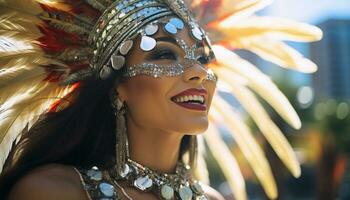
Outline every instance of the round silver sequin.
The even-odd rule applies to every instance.
[[[125,58],[124,56],[116,55],[112,55],[111,58],[111,62],[113,69],[118,70],[122,68],[124,66],[125,62]]]
[[[191,200],[193,195],[193,193],[191,189],[189,187],[185,186],[181,186],[179,190],[179,193],[181,200]]]
[[[192,36],[196,39],[201,41],[203,38],[202,37],[203,35],[199,28],[197,26],[195,27],[191,30]]]
[[[195,182],[191,185],[191,187],[195,193],[199,194],[203,194],[204,192],[204,191],[200,183],[200,182],[197,181]]]
[[[177,18],[171,18],[169,22],[174,25],[177,29],[183,29],[184,27],[184,23],[181,19]]]
[[[134,182],[134,186],[141,190],[142,191],[144,191],[151,187],[152,187],[153,183],[152,179],[149,178],[149,176],[145,176],[137,178]]]
[[[146,26],[145,29],[145,34],[149,36],[153,35],[157,32],[159,28],[158,25],[154,24],[150,24]]]
[[[196,199],[197,200],[208,200],[208,198],[206,196],[202,195],[201,196],[197,196]]]
[[[176,34],[177,33],[177,29],[176,26],[169,22],[170,23],[167,23],[164,27],[167,32],[172,34]]]
[[[103,177],[102,174],[102,172],[97,169],[93,168],[89,170],[88,169],[87,174],[91,180],[97,181],[101,181]]]
[[[133,41],[132,40],[128,40],[126,41],[121,44],[119,52],[123,55],[127,55],[131,49],[133,45]]]
[[[131,171],[130,167],[128,166],[130,165],[125,164],[125,165],[122,172],[119,173],[122,178],[125,178]]]
[[[153,38],[146,36],[142,36],[140,47],[141,49],[145,51],[149,51],[153,49],[154,49],[154,48],[156,45],[156,40]]]
[[[113,186],[113,185],[106,183],[101,183],[100,185],[99,183],[99,188],[103,195],[108,196],[106,197],[110,197],[114,196],[115,190]]]
[[[167,185],[163,185],[161,188],[161,195],[164,199],[169,200],[169,199],[173,199],[174,195],[174,189],[171,187]]]
[[[100,78],[103,80],[105,80],[112,74],[113,70],[109,67],[107,65],[103,67],[100,72]]]

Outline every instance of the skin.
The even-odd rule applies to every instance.
[[[202,65],[196,64],[186,70],[182,75],[174,77],[168,77],[154,78],[150,76],[140,75],[126,80],[114,88],[120,99],[125,102],[128,108],[127,113],[127,127],[131,159],[157,171],[170,173],[174,171],[179,155],[181,139],[186,135],[196,135],[205,131],[208,126],[208,112],[215,89],[215,83],[210,81],[205,80],[206,72]],[[9,200],[37,200],[44,199],[59,200],[63,199],[68,200],[83,200],[88,199],[86,194],[82,186],[78,175],[72,167],[60,165],[47,165],[35,169],[22,178],[14,187],[9,196]],[[206,111],[197,111],[184,108],[171,101],[171,97],[189,88],[199,88],[207,90],[208,94],[205,98],[207,109]],[[144,62],[148,60],[151,52],[145,52],[139,48],[140,38],[136,38],[136,43],[127,58],[127,66]],[[151,193],[142,193],[131,187],[126,186],[124,182],[120,182],[125,191],[130,196],[134,199],[152,200],[159,199]],[[156,48],[161,47],[169,50],[181,60],[184,55],[183,50],[173,43],[165,41],[159,41]],[[189,34],[187,28],[185,28],[175,35],[186,41],[187,44],[192,45],[195,41]],[[218,200],[224,199],[219,193],[209,187],[203,188],[210,199]],[[158,38],[163,37],[174,38],[174,36],[167,33],[160,29],[157,34],[151,37]],[[157,59],[152,61],[153,63],[162,64],[174,62],[176,60],[166,59]],[[122,199],[127,199],[122,194]]]

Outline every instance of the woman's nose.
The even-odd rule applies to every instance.
[[[207,70],[201,65],[197,63],[194,63],[193,65],[185,69],[184,75],[183,76],[185,81],[188,82],[194,82],[199,84],[203,82],[206,78],[207,74]]]

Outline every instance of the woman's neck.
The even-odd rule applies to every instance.
[[[128,126],[128,135],[130,154],[131,159],[151,169],[164,173],[173,173],[175,170],[179,155],[179,153],[182,136],[180,133],[174,132],[169,132],[157,129],[146,129],[142,127],[136,125],[131,121],[129,121]]]

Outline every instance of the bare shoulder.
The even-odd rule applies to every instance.
[[[16,183],[11,191],[9,195],[8,200],[39,200],[43,199],[60,200],[64,199],[67,200],[86,200],[87,198],[86,194],[82,187],[79,176],[73,167],[61,165],[53,164],[39,167],[29,172]]]
[[[203,188],[205,192],[209,199],[210,200],[225,200],[223,196],[217,191],[213,188],[207,185],[203,185]]]

